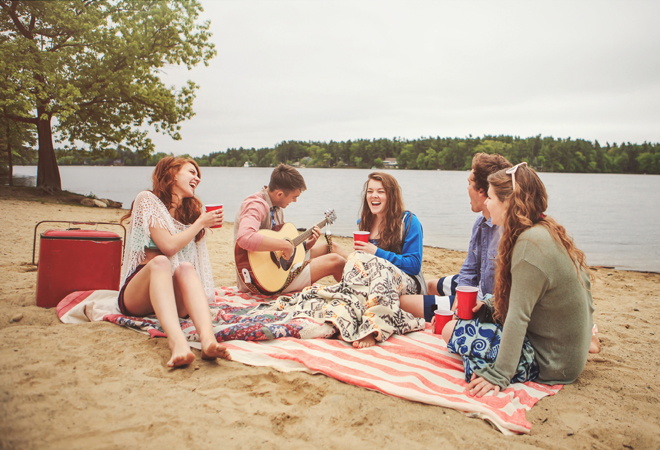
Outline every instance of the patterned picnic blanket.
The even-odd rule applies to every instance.
[[[344,341],[353,342],[373,334],[377,342],[384,342],[394,334],[400,335],[424,329],[425,323],[424,319],[417,318],[400,308],[399,297],[415,288],[414,281],[389,261],[364,252],[354,252],[349,257],[345,266],[341,282],[330,286],[314,285],[290,296],[281,296],[274,302],[259,305],[251,314],[261,315],[266,313],[277,314],[288,311],[293,319],[308,318],[333,324]]]
[[[222,287],[216,290],[216,302],[211,305],[216,333],[229,349],[233,360],[250,365],[272,367],[282,371],[304,371],[310,373],[322,373],[341,381],[404,399],[455,409],[487,421],[505,434],[530,433],[531,427],[524,414],[543,397],[557,393],[563,386],[548,386],[532,382],[513,384],[496,396],[472,397],[466,393],[463,366],[460,356],[449,353],[441,337],[432,333],[428,324],[424,331],[413,332],[402,336],[394,335],[384,342],[366,349],[355,349],[350,343],[334,338],[305,339],[305,337],[319,335],[331,336],[336,330],[331,326],[321,326],[306,318],[292,319],[289,313],[244,315],[263,302],[275,300],[277,296],[272,297],[241,293],[234,287]],[[104,320],[149,334],[153,337],[164,336],[156,317],[137,318],[122,316],[116,306],[117,291],[86,291],[69,294],[57,307],[58,316],[65,324]],[[182,328],[193,346],[199,348],[194,327],[190,321],[182,319]]]

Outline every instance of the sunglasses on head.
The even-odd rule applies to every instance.
[[[515,184],[516,186],[515,179],[515,174],[518,168],[522,165],[527,165],[527,162],[522,162],[506,170],[506,174],[510,174],[512,177],[512,182],[514,191],[515,189]]]

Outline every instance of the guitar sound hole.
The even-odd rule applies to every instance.
[[[277,257],[274,252],[270,252],[270,255],[271,259],[278,269],[282,267],[281,266]]]

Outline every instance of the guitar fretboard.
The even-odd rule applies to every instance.
[[[296,247],[309,238],[313,232],[313,227],[311,227],[292,240],[295,249],[295,247]],[[316,226],[320,228],[322,228],[328,223],[328,219],[326,218],[321,221],[314,226]]]

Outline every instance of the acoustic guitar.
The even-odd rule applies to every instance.
[[[295,250],[289,259],[285,259],[280,251],[248,251],[235,244],[235,258],[237,274],[245,284],[253,284],[264,294],[273,294],[279,291],[284,287],[290,271],[293,266],[304,261],[305,255],[305,250],[302,244],[313,234],[313,226],[300,234],[297,229],[292,223],[284,223],[270,230],[266,229],[259,230],[258,233],[268,237],[279,239],[288,239],[292,241]],[[328,210],[325,214],[325,218],[315,226],[322,228],[327,224],[332,224],[337,219],[334,210]]]

